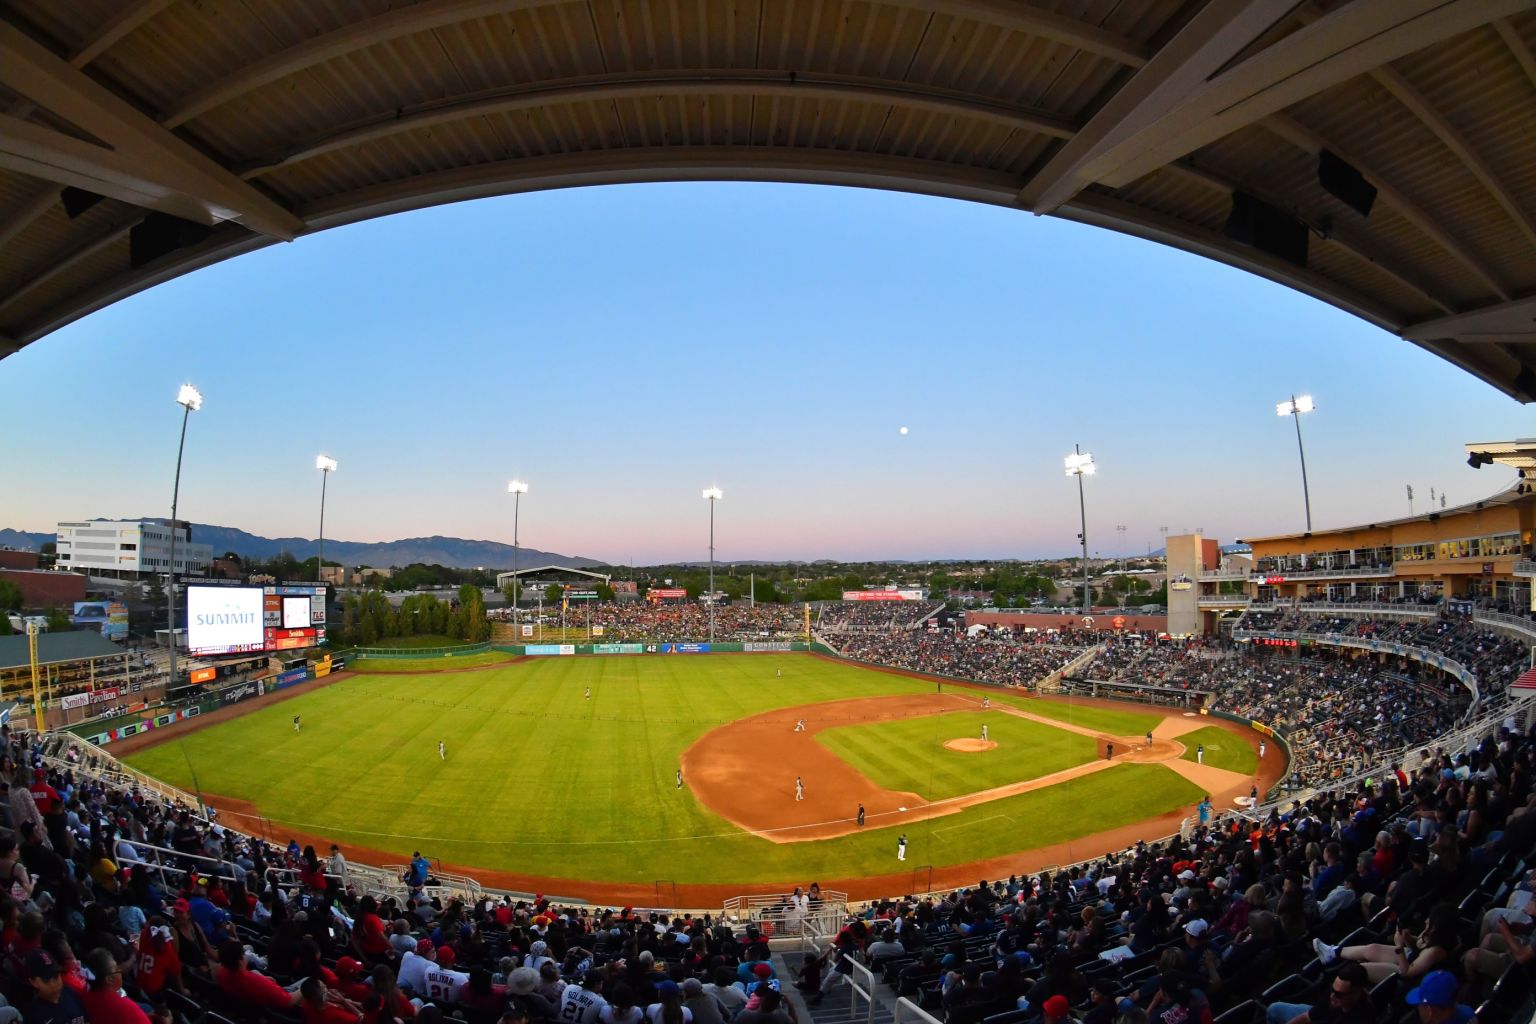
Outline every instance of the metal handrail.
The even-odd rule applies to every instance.
[[[1382,566],[1348,566],[1329,568],[1319,568],[1304,570],[1286,570],[1276,569],[1267,571],[1256,569],[1250,573],[1249,577],[1252,582],[1263,583],[1270,577],[1283,577],[1284,582],[1330,578],[1357,578],[1391,576],[1395,574],[1395,563]]]
[[[916,1003],[904,996],[897,999],[893,1009],[893,1024],[907,1024],[912,1021],[918,1024],[943,1024],[938,1018],[924,1010]]]
[[[1536,642],[1536,620],[1501,612],[1473,610],[1473,623],[1496,629],[1508,630],[1517,634],[1526,641]]]

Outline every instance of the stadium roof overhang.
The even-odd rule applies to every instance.
[[[182,0],[11,0],[0,14],[0,357],[96,309],[204,265],[332,226],[455,200],[575,185],[709,179],[814,182],[905,190],[1003,205],[1128,232],[1245,269],[1336,305],[1439,355],[1523,402],[1536,398],[1536,0],[1055,0],[844,0],[840,2],[641,0],[293,0],[211,5]]]
[[[503,586],[515,577],[520,579],[547,574],[567,576],[582,576],[607,583],[611,582],[611,575],[567,566],[551,564],[537,567],[525,568],[497,573],[497,587]]]

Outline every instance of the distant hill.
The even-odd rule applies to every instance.
[[[402,566],[417,562],[460,568],[510,568],[513,555],[512,545],[489,541],[435,536],[380,543],[351,542],[326,538],[325,558],[347,565],[367,565],[378,567]],[[191,527],[192,541],[211,545],[216,557],[232,550],[244,558],[269,559],[285,551],[301,561],[317,554],[317,540],[297,537],[266,538],[233,528],[194,523]],[[518,563],[522,568],[543,565],[584,568],[600,565],[597,560],[519,547]],[[54,539],[54,534],[0,529],[0,546],[33,550]]]

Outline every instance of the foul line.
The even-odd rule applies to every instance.
[[[968,828],[974,825],[994,820],[1001,820],[1012,823],[1013,819],[1009,816],[1005,814],[997,814],[979,818],[966,822],[931,830],[932,834],[936,835],[942,832],[963,828]]]

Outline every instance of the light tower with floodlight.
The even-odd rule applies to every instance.
[[[1311,533],[1310,500],[1302,436],[1300,428],[1300,414],[1314,412],[1315,404],[1310,395],[1292,396],[1289,400],[1277,403],[1276,407],[1277,415],[1281,417],[1291,414],[1295,423],[1302,476],[1306,527],[1307,532]]]
[[[514,547],[512,564],[513,612],[514,626],[520,621],[520,582],[517,574],[519,549],[518,531],[521,495],[529,490],[525,481],[515,479],[508,482],[507,491],[514,495]]]
[[[322,497],[320,507],[320,516],[317,561],[317,571],[316,582],[323,584],[323,555],[324,517],[326,490],[326,484],[329,474],[338,468],[337,460],[322,453],[316,457],[315,467],[322,472]]]
[[[1076,476],[1079,486],[1081,531],[1079,535],[1082,547],[1083,567],[1083,611],[1085,615],[1091,612],[1091,597],[1086,530],[1085,500],[1082,477],[1096,474],[1096,467],[1092,453],[1082,453],[1079,445],[1074,445],[1074,453],[1067,455],[1064,459],[1065,472],[1068,477]]]
[[[176,686],[176,656],[177,652],[176,633],[176,575],[175,571],[176,535],[179,495],[179,485],[187,426],[190,412],[199,410],[204,399],[196,387],[188,383],[180,387],[175,401],[184,408],[173,489],[170,529],[170,554],[168,572],[169,608],[168,619],[170,646],[169,673],[169,686]]]
[[[709,641],[713,644],[715,636],[715,595],[714,578],[715,556],[714,529],[714,513],[715,503],[723,498],[723,493],[718,486],[712,486],[703,490],[702,497],[710,502],[709,557]]]

